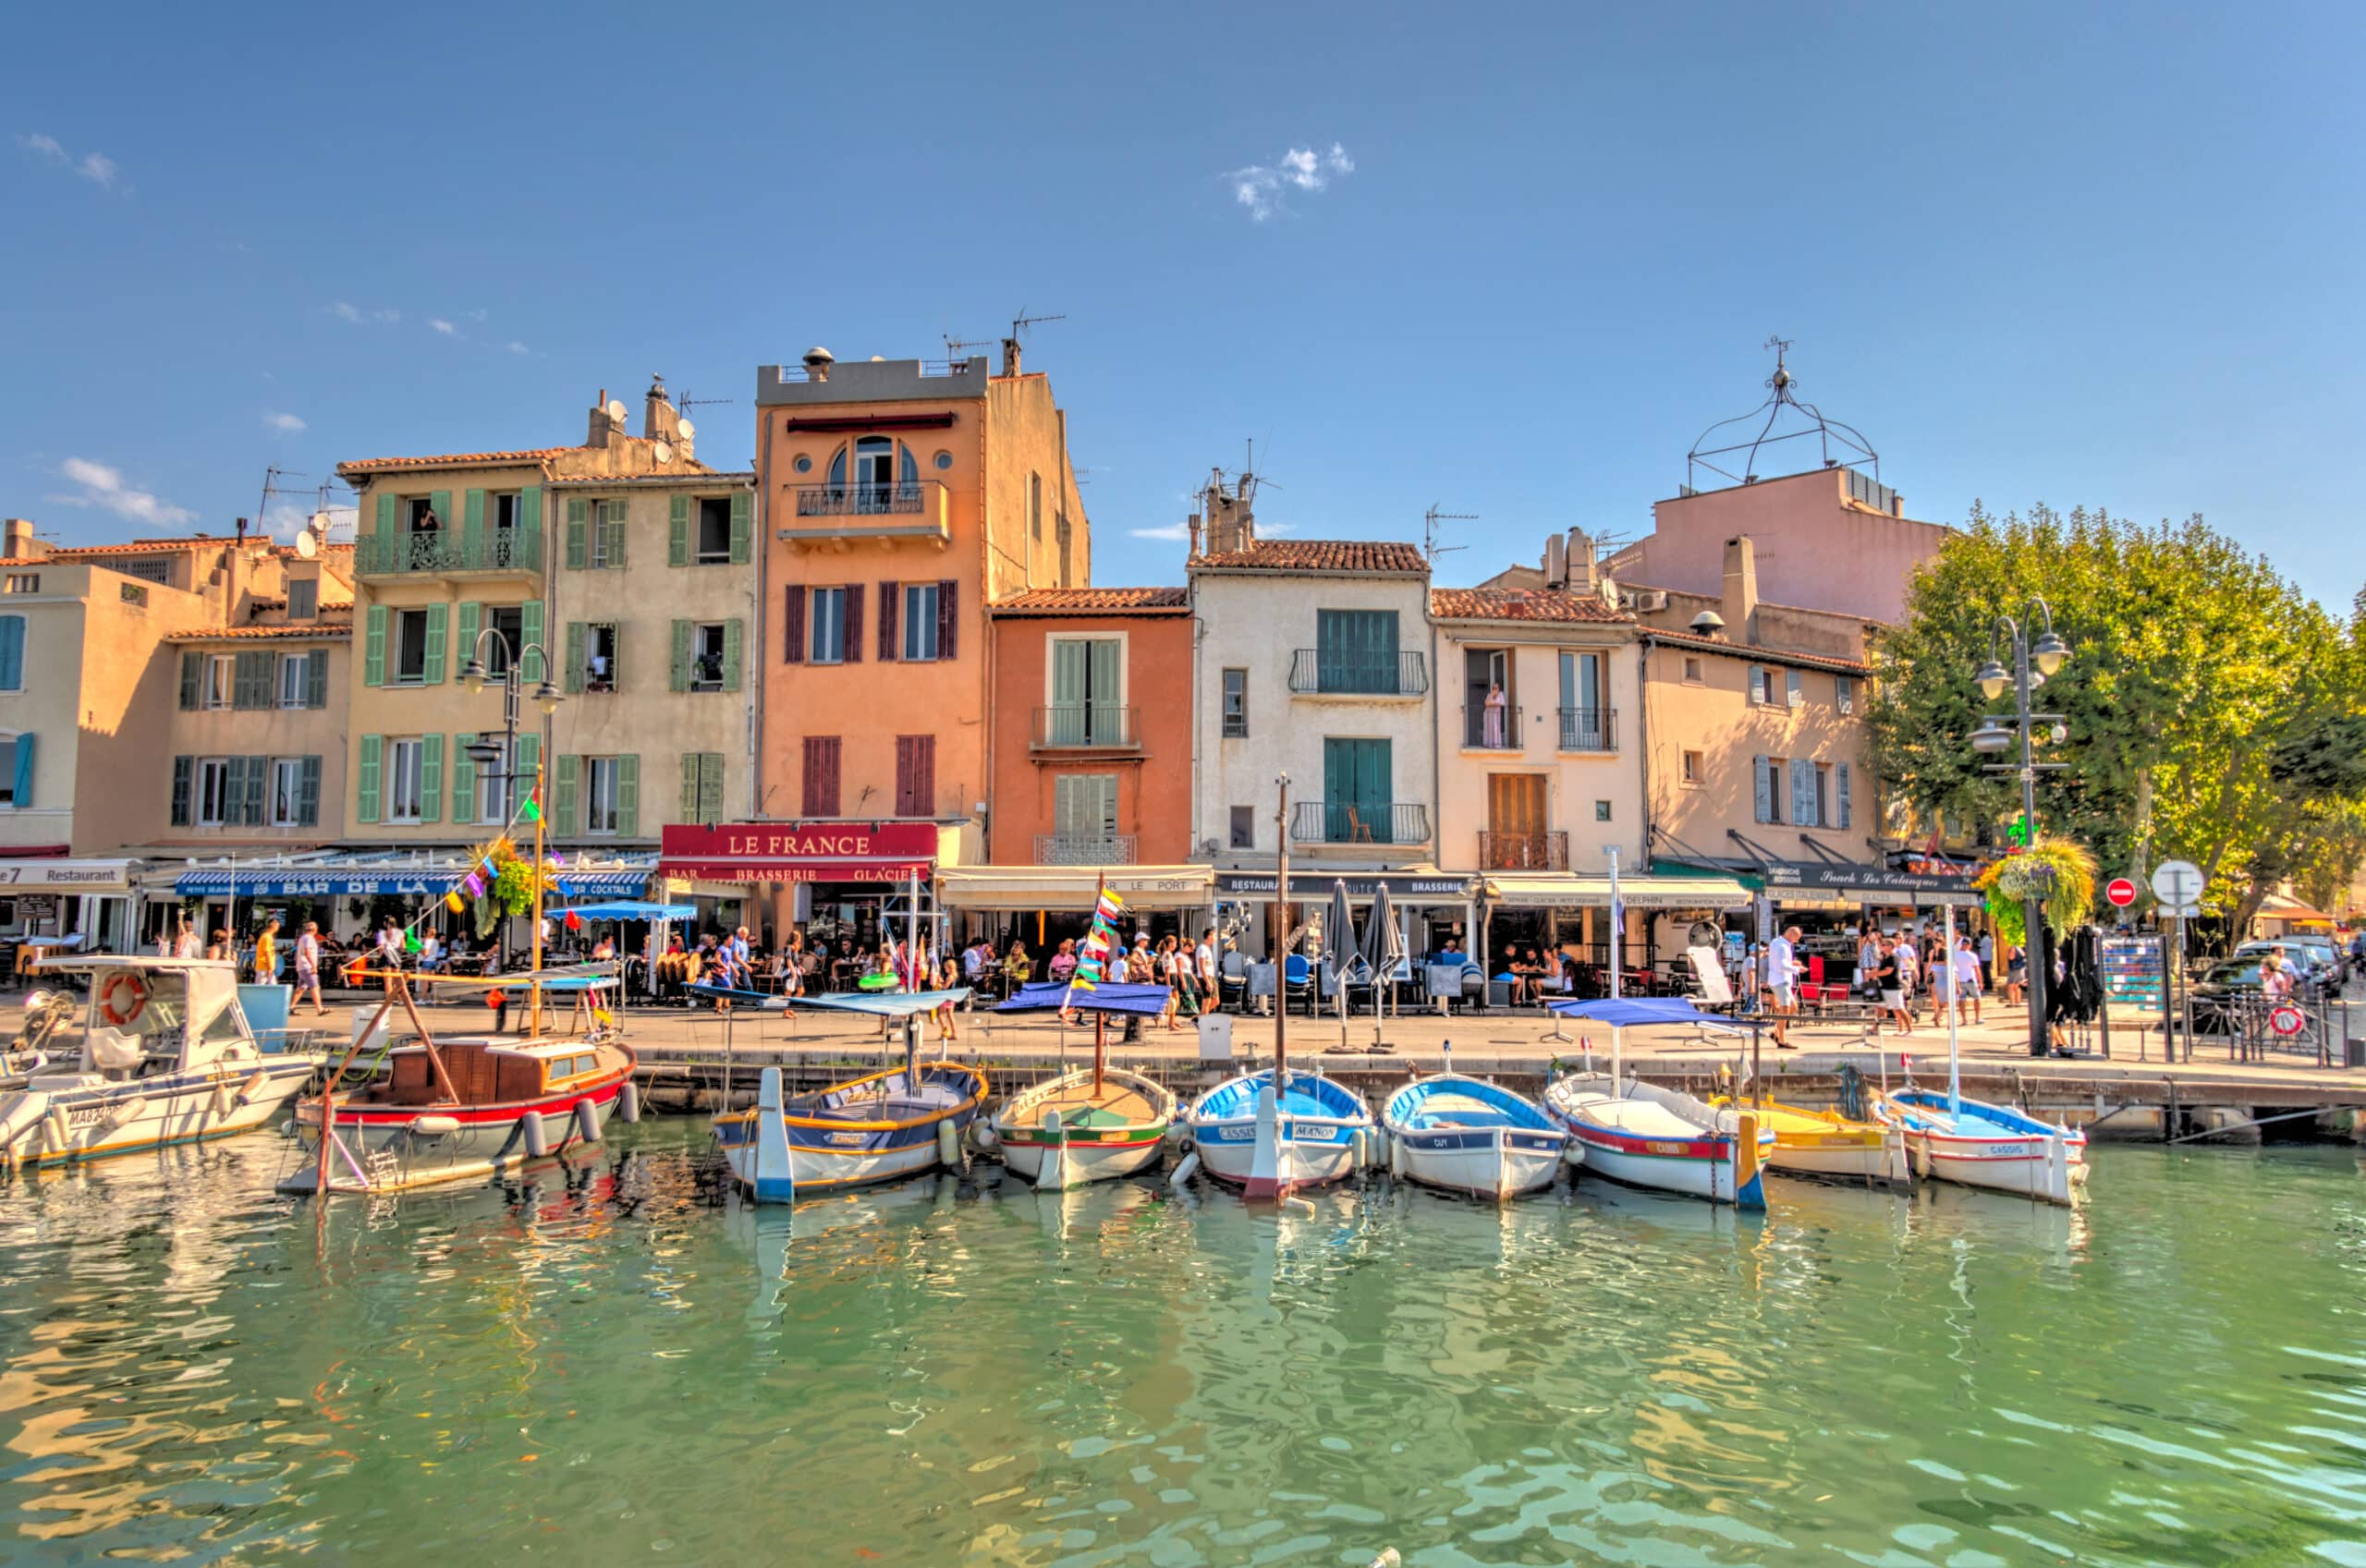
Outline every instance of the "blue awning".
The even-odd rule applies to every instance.
[[[216,867],[184,871],[175,881],[175,893],[183,897],[323,897],[348,895],[438,897],[454,889],[470,868],[465,865],[435,866],[341,865],[332,862],[309,867],[259,866],[251,869]],[[645,890],[651,872],[643,869],[604,869],[581,872],[562,870],[558,879],[563,895],[569,898],[635,898]]]
[[[1554,1000],[1547,1003],[1550,1010],[1561,1016],[1623,1027],[1663,1025],[1690,1026],[1733,1032],[1736,1028],[1731,1018],[1701,1012],[1689,999],[1643,997],[1583,1001]]]
[[[1028,984],[994,1010],[1000,1012],[1071,1010],[1077,1012],[1154,1016],[1162,1014],[1174,999],[1171,988],[1160,985],[1104,983],[1090,988],[1055,982]]]
[[[696,918],[698,912],[694,905],[649,903],[628,900],[579,906],[552,912],[560,916],[573,914],[587,919],[608,919],[658,921],[665,920],[689,920]]]
[[[794,999],[797,1008],[815,1007],[860,1013],[877,1016],[901,1018],[929,1013],[948,1004],[957,1004],[970,996],[970,988],[963,987],[951,990],[913,992],[886,991],[808,994]]]

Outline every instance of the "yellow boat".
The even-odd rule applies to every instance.
[[[1778,1173],[1841,1180],[1865,1180],[1906,1186],[1912,1180],[1903,1134],[1897,1126],[1853,1120],[1835,1112],[1823,1112],[1762,1100],[1751,1106],[1762,1128],[1773,1131],[1775,1140],[1766,1163]],[[1710,1102],[1721,1111],[1731,1111],[1735,1103],[1730,1097],[1719,1097]]]

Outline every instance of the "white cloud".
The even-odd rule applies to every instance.
[[[1333,178],[1354,173],[1357,164],[1336,140],[1326,150],[1291,148],[1273,164],[1251,164],[1228,174],[1237,202],[1246,208],[1254,221],[1262,222],[1287,210],[1284,198],[1289,189],[1317,194],[1325,189]]]
[[[152,492],[127,486],[119,469],[80,457],[68,457],[60,467],[61,475],[82,488],[79,494],[47,497],[66,504],[104,508],[129,520],[164,528],[194,521],[196,514],[164,501]]]
[[[482,309],[476,309],[465,312],[468,319],[473,322],[482,323],[487,319],[488,311]]]
[[[445,319],[436,318],[431,320],[429,324],[436,334],[449,337],[457,337],[460,335],[456,324]]]
[[[76,172],[98,184],[104,188],[112,188],[118,165],[102,153],[92,152],[86,154],[76,165]]]
[[[505,348],[509,352],[516,355],[529,355],[531,351],[529,346],[523,343],[516,340],[510,340],[504,345]]]
[[[398,310],[381,308],[365,310],[348,301],[338,300],[324,308],[329,313],[340,320],[351,323],[377,322],[383,324],[398,323],[402,316]]]
[[[290,413],[266,411],[262,416],[262,422],[265,428],[276,433],[290,434],[301,432],[307,429],[307,422],[302,419]]]
[[[17,138],[18,144],[55,165],[70,168],[73,172],[108,190],[114,189],[120,165],[103,153],[91,150],[77,160],[56,139],[39,133],[20,133]]]
[[[364,319],[360,310],[349,302],[338,301],[328,308],[331,313],[342,320],[350,322],[360,322]]]
[[[1145,540],[1185,541],[1189,539],[1188,524],[1178,523],[1161,527],[1137,528],[1128,530],[1131,537]]]
[[[55,161],[63,162],[67,160],[67,155],[62,145],[54,139],[42,133],[19,134],[17,139],[19,145]]]

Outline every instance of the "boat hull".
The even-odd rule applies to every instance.
[[[1884,1115],[1901,1126],[1914,1171],[1921,1176],[2068,1207],[2086,1175],[2084,1134],[2029,1118],[2007,1109],[1969,1100],[1961,1101],[1964,1116],[1957,1119],[1931,1099],[1891,1098],[1884,1102]]]
[[[1914,1178],[1905,1136],[1898,1127],[1879,1122],[1861,1122],[1779,1103],[1761,1103],[1754,1107],[1763,1130],[1772,1132],[1775,1140],[1766,1153],[1766,1166],[1777,1174],[1815,1179],[1909,1185]],[[1730,1116],[1735,1107],[1721,1099],[1714,1103]]]
[[[1245,1197],[1271,1200],[1296,1189],[1332,1184],[1349,1178],[1358,1167],[1356,1133],[1369,1129],[1368,1124],[1283,1113],[1277,1118],[1265,1159],[1260,1160],[1258,1127],[1255,1117],[1194,1122],[1191,1133],[1204,1170],[1216,1179],[1242,1188]]]
[[[759,1102],[753,1111],[719,1115],[713,1125],[723,1157],[737,1185],[760,1203],[790,1202],[813,1193],[880,1184],[930,1172],[957,1160],[960,1138],[976,1119],[987,1092],[984,1073],[957,1064],[936,1064],[921,1069],[921,1076],[933,1088],[957,1083],[963,1098],[921,1114],[883,1121],[806,1116],[787,1103],[778,1068],[765,1068],[760,1077]],[[902,1076],[882,1075],[824,1092],[824,1100]]]
[[[39,1076],[16,1092],[0,1097],[0,1136],[13,1160],[26,1167],[64,1165],[228,1136],[261,1129],[299,1094],[319,1069],[316,1060],[299,1056],[267,1056],[211,1070],[199,1070],[112,1082],[95,1075]],[[66,1133],[61,1140],[55,1132],[61,1118]]]
[[[558,1158],[600,1141],[620,1105],[632,1070],[628,1067],[566,1092],[526,1102],[476,1108],[338,1106],[335,1124],[338,1147],[329,1152],[327,1191],[347,1194],[383,1194],[469,1180],[484,1180],[539,1160]],[[279,1184],[279,1191],[300,1196],[321,1192],[317,1101],[299,1107],[297,1123],[301,1158],[296,1169]],[[525,1119],[530,1112],[542,1116],[546,1142],[540,1155],[530,1149]],[[588,1114],[592,1136],[586,1137],[583,1118]]]
[[[1623,1096],[1575,1088],[1567,1078],[1547,1088],[1544,1108],[1571,1134],[1571,1159],[1585,1172],[1634,1186],[1676,1193],[1754,1209],[1764,1209],[1763,1159],[1774,1148],[1774,1135],[1759,1129],[1754,1117],[1745,1111],[1738,1119],[1747,1136],[1716,1130],[1716,1114],[1707,1105],[1673,1091],[1652,1089],[1629,1081]],[[1647,1099],[1684,1120],[1684,1128],[1666,1132],[1632,1130],[1616,1121],[1620,1105]],[[1678,1105],[1689,1105],[1693,1114],[1685,1117]]]
[[[1551,1185],[1563,1163],[1569,1140],[1564,1132],[1495,1127],[1472,1129],[1391,1131],[1393,1164],[1407,1181],[1476,1198],[1501,1201]]]
[[[1102,1078],[1129,1099],[1145,1101],[1153,1113],[1149,1118],[1100,1124],[1066,1124],[1056,1134],[1043,1124],[1047,1111],[1067,1112],[1091,1104],[1093,1076],[1089,1068],[1051,1080],[1011,1099],[995,1112],[990,1123],[1006,1168],[1041,1185],[1063,1187],[1135,1175],[1162,1160],[1165,1138],[1177,1112],[1174,1096],[1151,1079],[1119,1069],[1105,1069]]]

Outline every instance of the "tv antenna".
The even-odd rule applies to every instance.
[[[1039,323],[1065,321],[1065,313],[1032,316],[1026,315],[1023,307],[1020,314],[1013,320],[1011,336],[1014,340],[1019,337],[1024,329]]]
[[[1433,565],[1437,555],[1467,549],[1466,545],[1442,545],[1437,542],[1440,532],[1440,524],[1445,521],[1478,520],[1478,514],[1454,514],[1443,512],[1438,504],[1433,503],[1424,515],[1424,555]]]
[[[1755,410],[1712,425],[1696,442],[1687,458],[1689,490],[1702,468],[1732,483],[1750,484],[1760,480],[1756,460],[1762,448],[1813,437],[1818,443],[1821,466],[1828,469],[1860,457],[1870,465],[1876,483],[1879,479],[1878,456],[1866,439],[1854,428],[1824,416],[1817,407],[1796,396],[1796,383],[1787,365],[1787,351],[1794,341],[1770,335],[1763,346],[1776,351],[1777,364],[1765,383],[1770,395]],[[1754,436],[1716,446],[1708,444],[1728,427],[1756,422],[1762,413],[1764,417]],[[1787,407],[1791,411],[1790,428],[1776,432]],[[1723,463],[1736,463],[1741,472],[1732,472]]]
[[[949,333],[942,334],[947,352],[947,358],[950,362],[958,363],[967,359],[966,350],[977,347],[992,347],[995,346],[994,340],[966,340],[957,338]]]

